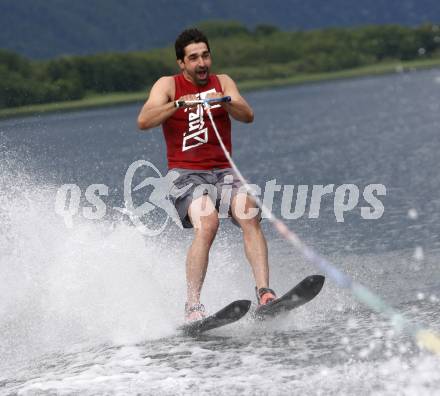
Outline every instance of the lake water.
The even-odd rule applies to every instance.
[[[126,215],[113,208],[124,206],[124,175],[132,162],[145,159],[166,173],[165,147],[160,129],[138,133],[135,122],[141,104],[0,121],[0,282],[0,393],[5,394],[303,394],[382,394],[435,395],[440,387],[439,357],[419,349],[411,337],[328,280],[318,298],[279,320],[258,324],[247,318],[194,339],[180,336],[175,329],[182,321],[185,293],[184,260],[193,233],[169,223],[159,236],[146,236],[139,232]],[[309,200],[303,217],[285,221],[302,239],[355,280],[368,287],[416,324],[440,331],[439,303],[440,291],[440,69],[421,72],[324,83],[255,92],[245,95],[257,114],[253,124],[233,124],[233,156],[246,178],[262,187],[273,178],[280,185],[356,185],[360,193],[359,203],[338,222],[334,211],[334,193],[324,196],[318,218],[310,218]],[[253,280],[243,250],[240,230],[224,219],[212,249],[202,300],[210,311],[215,311],[234,299],[253,298]],[[262,222],[268,240],[271,269],[271,285],[280,295],[307,275],[319,272],[275,232],[269,221]],[[55,210],[57,192],[63,184],[76,184],[82,194],[77,213],[68,224]],[[374,221],[362,218],[361,206],[368,206],[361,194],[369,184],[385,185],[387,195],[379,197],[384,207],[383,215]],[[105,216],[97,219],[86,218],[90,204],[83,194],[91,183],[108,186],[108,194],[102,198],[106,208]],[[154,225],[164,221],[162,210],[155,210],[149,220]],[[281,192],[275,194],[274,213],[281,216]],[[136,203],[144,203],[146,191],[135,194]],[[141,168],[136,177],[143,180],[146,170]]]

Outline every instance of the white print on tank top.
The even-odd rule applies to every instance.
[[[183,110],[188,113],[188,131],[183,133],[182,152],[189,150],[204,144],[208,142],[208,129],[205,125],[204,118],[204,110],[203,105],[197,105],[194,111],[190,111],[187,107]],[[200,93],[196,95],[198,99],[204,99],[208,93],[212,93],[216,92],[215,88]],[[220,104],[211,106],[211,110],[212,109],[220,107]]]

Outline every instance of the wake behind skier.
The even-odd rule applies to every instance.
[[[254,199],[241,189],[242,183],[234,174],[214,132],[210,121],[201,105],[195,106],[181,103],[190,100],[231,96],[231,101],[213,106],[211,111],[227,150],[231,153],[231,124],[229,115],[239,121],[249,123],[253,121],[254,115],[252,109],[240,94],[234,81],[226,74],[210,74],[212,62],[210,47],[206,36],[197,29],[187,29],[178,36],[175,43],[177,63],[181,71],[178,75],[161,77],[152,87],[148,98],[138,116],[138,127],[144,130],[162,125],[167,148],[168,169],[179,173],[179,177],[174,182],[176,190],[191,185],[185,193],[176,197],[171,190],[170,196],[184,228],[194,228],[194,238],[188,251],[186,263],[187,299],[185,306],[185,320],[190,321],[205,318],[205,307],[200,302],[200,296],[208,265],[209,252],[219,226],[219,207],[221,195],[227,185],[231,188],[230,215],[235,223],[242,228],[245,252],[252,269],[255,281],[258,304],[264,305],[276,298],[275,292],[269,288],[269,273],[267,244],[260,225],[260,219]],[[215,190],[202,190],[199,186],[214,186]]]

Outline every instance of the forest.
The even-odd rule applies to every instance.
[[[402,61],[440,58],[440,30],[437,25],[428,23],[415,27],[408,27],[397,25],[374,25],[351,28],[331,28],[302,31],[283,31],[272,25],[257,25],[253,30],[237,22],[221,21],[211,21],[199,24],[209,39],[213,60],[214,71],[228,74],[239,82],[251,80],[268,80],[293,76],[339,71],[396,60]],[[7,50],[0,50],[0,108],[8,108],[34,104],[67,101],[84,98],[88,95],[121,92],[137,92],[147,90],[159,76],[175,74],[177,69],[173,45],[163,48],[154,49],[144,52],[107,52],[84,56],[64,56],[46,60],[31,60]]]

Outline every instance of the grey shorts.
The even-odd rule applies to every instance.
[[[168,174],[173,171],[178,173],[178,177],[174,181],[174,186],[170,189],[169,198],[175,207],[184,228],[192,228],[193,226],[188,215],[188,210],[192,201],[204,195],[209,195],[221,217],[231,217],[229,204],[231,199],[239,192],[246,192],[245,188],[243,184],[230,168],[206,170],[197,170],[177,168],[173,168],[169,170]],[[232,218],[233,224],[238,225],[238,223]],[[230,196],[228,196],[228,191],[230,191]]]

